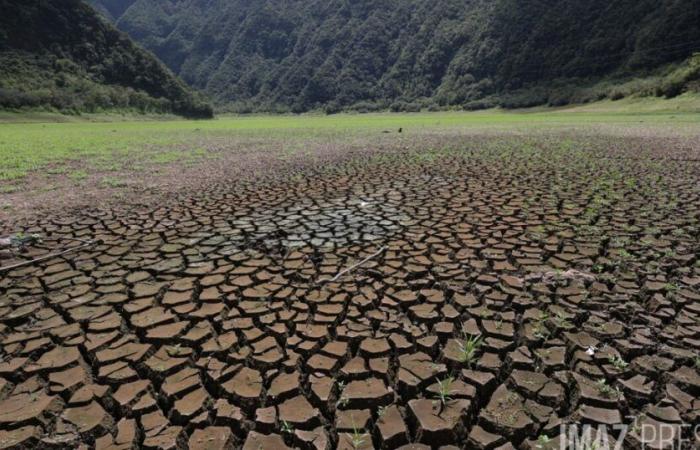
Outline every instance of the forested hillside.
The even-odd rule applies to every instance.
[[[172,113],[194,117],[211,117],[212,109],[149,52],[133,44],[128,36],[114,28],[81,0],[0,0],[0,109],[36,108],[53,109],[65,112],[92,112],[116,109],[157,113]]]
[[[687,59],[700,47],[700,0],[403,0],[92,0],[94,4],[121,29],[152,51],[189,84],[209,94],[220,104],[239,110],[305,110],[323,107],[330,111],[351,107],[362,109],[460,106],[475,107],[494,105],[519,106],[546,103],[559,104],[641,92],[654,95],[674,95],[691,86],[698,72]]]

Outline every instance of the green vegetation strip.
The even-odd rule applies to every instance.
[[[107,172],[115,160],[144,160],[151,163],[168,163],[206,154],[201,144],[212,138],[236,139],[240,138],[283,139],[291,144],[317,137],[339,138],[349,136],[369,136],[387,131],[396,133],[400,127],[404,133],[414,133],[487,129],[530,130],[551,127],[566,127],[584,124],[632,124],[642,122],[653,124],[700,124],[700,114],[687,113],[641,114],[586,112],[571,113],[549,111],[540,113],[514,113],[492,112],[475,113],[455,112],[400,114],[385,114],[273,116],[242,116],[203,121],[170,120],[164,121],[79,122],[59,123],[0,123],[0,181],[17,180],[36,170],[56,174],[71,172],[70,177],[83,178],[88,174],[70,170],[62,165],[72,162],[88,163]],[[172,150],[173,145],[192,145],[186,152]]]

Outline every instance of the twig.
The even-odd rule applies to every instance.
[[[332,278],[328,279],[323,279],[318,281],[317,284],[323,284],[336,281],[342,276],[347,273],[352,271],[372,259],[376,257],[382,253],[387,250],[387,247],[381,247],[378,251],[371,255],[367,257],[358,263],[341,271],[336,275]]]
[[[51,242],[68,241],[79,242],[85,244],[90,244],[99,243],[99,241],[94,241],[77,238],[69,237],[50,237],[46,238],[42,238],[42,241],[53,241]]]
[[[16,269],[35,264],[36,263],[55,258],[90,246],[95,245],[100,243],[100,241],[87,241],[81,245],[69,248],[60,252],[56,253],[49,254],[38,258],[8,266],[0,267],[0,273],[1,273]]]

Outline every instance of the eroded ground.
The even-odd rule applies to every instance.
[[[396,145],[379,154],[370,148],[285,163],[259,180],[229,178],[149,207],[122,207],[25,219],[22,229],[45,240],[0,261],[5,266],[77,245],[78,251],[0,274],[0,448],[182,448],[309,449],[434,448],[559,448],[561,423],[629,424],[626,446],[660,448],[682,437],[688,449],[700,441],[686,425],[698,423],[700,408],[700,144],[696,135],[542,133],[531,137],[474,136],[430,152]],[[650,429],[667,433],[652,442]]]

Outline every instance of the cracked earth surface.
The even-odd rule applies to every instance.
[[[428,157],[396,151],[377,162],[340,161],[333,172],[302,171],[303,176],[265,184],[233,183],[214,187],[149,209],[89,211],[67,217],[37,217],[25,223],[25,231],[48,238],[3,265],[44,255],[54,248],[77,246],[76,238],[97,243],[70,254],[0,274],[0,448],[195,449],[245,449],[542,448],[543,435],[558,449],[561,423],[630,424],[626,446],[637,449],[644,438],[637,424],[666,429],[695,446],[699,441],[681,423],[698,423],[700,408],[700,245],[700,173],[698,140],[614,138],[575,142],[563,149],[551,138],[525,148],[493,145],[483,152],[455,150]],[[335,281],[323,282],[371,255],[376,255]],[[648,448],[669,448],[663,438]]]

